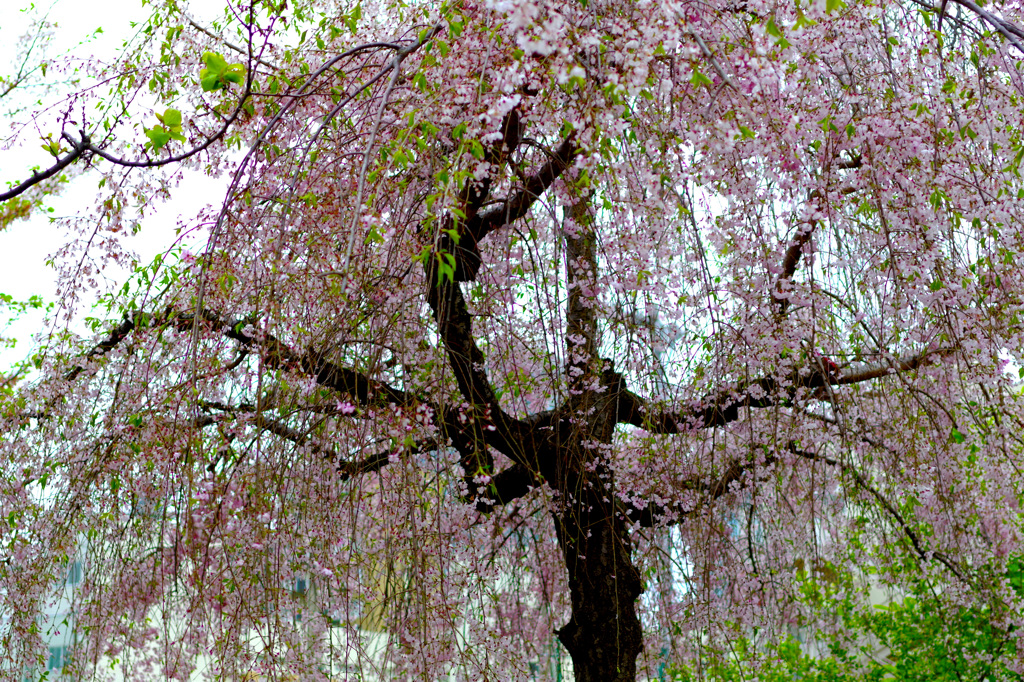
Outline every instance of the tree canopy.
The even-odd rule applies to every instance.
[[[89,679],[118,671],[132,679],[358,679],[555,679],[567,657],[577,681],[711,678],[736,659],[756,667],[797,634],[826,641],[853,668],[870,588],[923,598],[947,620],[984,635],[985,646],[962,655],[994,677],[1020,675],[1023,409],[1016,368],[1024,361],[1024,182],[1024,7],[1018,2],[512,0],[435,2],[298,0],[231,5],[213,21],[193,17],[181,3],[158,0],[114,63],[76,54],[42,60],[32,39],[0,91],[13,98],[27,82],[47,92],[37,106],[8,106],[9,144],[42,138],[41,163],[0,193],[4,224],[33,213],[64,180],[98,184],[96,201],[62,222],[68,241],[54,255],[61,291],[50,330],[27,366],[3,384],[0,495],[0,668],[32,669],[44,652],[37,615],[76,556],[86,560],[68,624],[76,634],[70,669]],[[201,250],[177,242],[114,289],[101,284],[105,267],[133,259],[124,235],[142,230],[161,201],[175,201],[182,176],[201,172],[226,193],[181,228],[204,236]],[[897,607],[874,633],[904,632],[914,601]],[[92,289],[91,336],[72,331]]]

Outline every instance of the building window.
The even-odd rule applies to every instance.
[[[76,560],[70,564],[66,580],[66,584],[71,585],[78,585],[82,580],[82,561]]]
[[[292,597],[301,604],[305,604],[309,586],[306,578],[297,576],[294,579],[291,584]],[[293,621],[297,624],[302,622],[302,609],[300,605],[294,616]]]

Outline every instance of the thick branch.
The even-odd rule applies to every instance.
[[[89,136],[83,132],[80,140],[75,140],[65,133],[62,137],[72,143],[73,147],[72,151],[47,169],[36,172],[26,180],[9,190],[0,194],[0,203],[18,196],[34,186],[55,175],[77,160],[88,150],[92,148]]]
[[[480,263],[478,242],[498,223],[481,218],[479,211],[488,197],[493,179],[490,175],[479,182],[467,181],[460,198],[463,219],[450,218],[451,227],[440,232],[433,252],[425,265],[427,297],[460,392],[472,408],[472,413],[464,416],[468,423],[457,446],[462,454],[467,476],[492,473],[493,462],[487,446],[494,447],[517,463],[536,470],[537,451],[535,434],[528,424],[512,418],[503,411],[486,373],[484,356],[473,336],[472,321],[459,282],[475,279]],[[503,119],[500,139],[488,149],[487,159],[495,173],[520,143],[522,131],[518,111],[512,110]],[[536,191],[543,192],[565,167],[550,162],[526,183]],[[455,262],[454,271],[445,265],[452,257]],[[451,232],[459,236],[453,239]]]
[[[570,134],[553,153],[547,162],[533,175],[528,178],[523,188],[494,208],[480,213],[472,220],[468,221],[467,230],[477,242],[493,230],[512,223],[526,216],[532,206],[564,171],[571,166],[579,152],[574,136]]]
[[[813,219],[808,221],[799,228],[795,237],[784,255],[782,266],[782,271],[777,278],[771,294],[773,302],[778,306],[780,315],[785,315],[789,306],[789,298],[787,294],[803,253],[804,248],[818,226],[818,221]],[[860,168],[862,164],[862,158],[858,155],[851,159],[840,161],[836,164],[838,168],[846,170]],[[819,189],[815,189],[809,194],[809,199],[820,203],[824,198],[824,193]],[[847,186],[838,190],[838,194],[845,196],[857,192],[857,188]]]
[[[617,419],[619,423],[628,423],[655,433],[672,434],[725,425],[738,419],[743,408],[757,409],[789,404],[801,389],[812,389],[811,398],[826,399],[826,387],[857,384],[895,374],[916,370],[954,352],[954,348],[942,347],[913,355],[894,363],[864,367],[857,371],[844,373],[826,372],[828,365],[812,366],[781,381],[771,377],[763,377],[746,384],[725,390],[698,402],[688,409],[657,411],[651,409],[644,399],[629,391],[623,392],[619,399]]]
[[[699,402],[689,409],[656,412],[649,409],[645,400],[627,390],[620,398],[618,418],[620,423],[628,423],[655,433],[673,434],[726,425],[738,419],[743,408],[766,408],[791,401],[798,388],[805,387],[812,388],[825,385],[827,378],[815,373],[807,377],[796,377],[796,381],[784,385],[770,377],[763,378],[741,387],[725,390],[714,396]]]
[[[590,228],[591,221],[586,200],[581,199],[569,208],[569,217],[572,222],[565,230],[566,248],[566,275],[569,300],[566,315],[566,346],[570,391],[577,395],[582,393],[593,372],[598,371],[596,357],[599,344],[595,307],[595,288],[597,276],[596,238]]]
[[[803,248],[810,239],[817,225],[817,221],[812,220],[800,227],[794,240],[787,250],[783,260],[782,271],[777,279],[771,295],[774,303],[778,306],[779,314],[783,315],[788,311],[789,303],[788,290],[791,286],[791,280],[796,271],[803,252]]]
[[[476,498],[476,509],[482,513],[491,513],[498,507],[509,503],[528,494],[538,483],[534,475],[525,467],[519,464],[515,464],[497,473],[491,480],[484,494]]]
[[[734,461],[722,475],[709,483],[705,477],[693,477],[682,485],[682,490],[701,492],[701,499],[695,504],[687,505],[677,504],[661,505],[649,502],[642,510],[627,503],[626,508],[627,518],[643,527],[659,527],[673,525],[693,516],[699,511],[726,494],[734,487],[755,464],[749,462]],[[766,465],[773,463],[775,458],[768,457],[764,463]]]
[[[438,446],[435,440],[421,440],[408,447],[385,450],[356,461],[338,461],[339,476],[343,481],[353,477],[378,471],[394,461],[393,458],[401,458],[414,454],[436,450]]]
[[[315,454],[321,455],[326,459],[340,461],[339,457],[335,451],[310,438],[307,434],[292,428],[281,422],[266,417],[261,413],[256,413],[253,417],[253,424],[259,428],[291,442],[301,447],[308,446],[309,450]]]
[[[473,408],[473,413],[464,416],[476,433],[474,439],[478,452],[473,470],[480,469],[489,473],[491,466],[485,443],[489,442],[515,461],[522,464],[529,463],[524,453],[523,426],[502,410],[485,371],[485,358],[473,336],[471,319],[459,283],[439,276],[435,269],[427,267],[428,300],[439,329],[460,393]]]
[[[205,311],[202,318],[245,347],[257,349],[268,367],[298,371],[313,377],[318,384],[345,394],[358,406],[384,408],[391,406],[410,408],[425,405],[430,408],[432,421],[450,438],[454,447],[460,452],[467,475],[472,476],[479,470],[490,471],[489,445],[517,462],[536,467],[536,438],[531,424],[513,419],[502,411],[483,370],[483,356],[472,337],[469,313],[457,283],[446,282],[430,288],[450,297],[446,305],[438,307],[439,325],[461,391],[475,409],[466,414],[454,409],[445,409],[413,393],[400,390],[350,368],[338,365],[311,349],[301,355],[271,334],[263,333],[258,338],[241,332],[242,322],[229,320],[211,311]],[[181,317],[182,328],[191,323],[191,315]]]
[[[518,111],[514,109],[505,114],[501,127],[501,137],[487,149],[484,160],[491,166],[491,173],[480,180],[467,180],[461,192],[459,203],[463,218],[448,217],[448,227],[440,232],[436,249],[439,254],[452,254],[455,259],[454,281],[474,281],[481,263],[478,241],[484,237],[472,228],[478,218],[478,213],[490,195],[494,175],[505,163],[521,141],[521,123]]]
[[[385,407],[391,404],[398,406],[413,406],[424,402],[414,395],[394,388],[383,382],[372,379],[361,373],[349,368],[337,365],[325,359],[322,355],[310,350],[301,357],[300,364],[303,371],[315,378],[318,384],[346,394],[357,404],[364,407]],[[278,349],[284,346],[275,339],[274,354],[269,357],[277,357]]]
[[[997,17],[970,0],[951,0],[955,3],[966,8],[980,17],[989,24],[1020,52],[1024,54],[1024,43],[1021,42],[1024,37],[1024,30],[1012,23]],[[940,21],[942,14],[940,11]]]
[[[105,339],[95,346],[86,354],[85,359],[87,361],[103,356],[114,348],[130,334],[135,328],[137,316],[130,317],[126,316],[122,322],[118,326],[111,330],[106,339]],[[83,365],[79,364],[67,371],[64,376],[65,380],[70,381],[76,379],[85,369]]]
[[[922,352],[905,358],[895,363],[884,363],[879,365],[867,366],[855,372],[848,372],[837,378],[833,383],[837,385],[855,384],[890,375],[915,370],[952,354],[956,349],[952,347],[942,347]]]

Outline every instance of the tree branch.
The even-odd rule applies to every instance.
[[[676,524],[695,515],[699,511],[732,490],[735,483],[739,482],[754,465],[750,462],[734,461],[719,478],[709,483],[705,477],[694,477],[682,484],[682,489],[702,493],[702,499],[696,504],[684,506],[679,504],[662,505],[649,503],[642,509],[626,503],[626,517],[644,527],[661,527]],[[764,465],[770,464],[775,461],[773,457],[767,457]]]
[[[818,226],[818,221],[812,219],[803,224],[798,230],[795,238],[788,248],[783,258],[782,271],[777,278],[771,294],[773,302],[779,307],[779,315],[785,315],[789,306],[789,298],[786,292],[798,267],[805,246]],[[860,168],[862,164],[862,158],[858,155],[851,159],[838,162],[837,167],[844,170]],[[819,201],[824,198],[824,194],[819,188],[810,192],[809,199]],[[844,196],[857,192],[857,188],[847,186],[839,189],[837,193]]]
[[[458,445],[467,477],[483,474],[490,475],[493,470],[493,459],[486,446],[494,447],[518,464],[536,470],[538,450],[536,433],[527,422],[514,419],[503,411],[486,373],[484,356],[473,336],[472,321],[459,282],[474,280],[480,264],[478,242],[498,223],[478,213],[489,195],[493,178],[489,176],[480,181],[467,180],[460,197],[463,219],[449,218],[449,228],[440,230],[430,257],[424,265],[428,302],[435,320],[460,392],[472,409],[471,413],[462,415],[461,441]],[[501,138],[490,147],[486,155],[493,172],[503,164],[520,143],[522,131],[518,112],[512,109],[502,121]],[[542,193],[565,168],[549,161],[526,185]],[[522,208],[523,214],[537,197],[532,197]],[[455,261],[452,269],[448,259]]]
[[[437,450],[438,446],[437,441],[431,440],[418,440],[411,446],[400,448],[394,448],[382,451],[356,461],[338,461],[338,469],[340,478],[344,481],[359,475],[376,472],[391,463],[396,455],[400,458],[415,454]]]
[[[534,474],[527,468],[519,464],[513,465],[497,473],[491,480],[487,486],[486,492],[481,495],[474,495],[471,489],[470,494],[471,499],[475,497],[477,511],[487,514],[492,512],[498,507],[509,503],[528,494],[533,488],[539,484]]]
[[[308,446],[310,451],[332,461],[341,462],[340,458],[335,451],[310,438],[307,434],[292,428],[281,422],[265,417],[262,413],[258,412],[253,415],[253,424],[263,430],[278,436],[295,444],[300,447]]]
[[[803,252],[803,248],[810,239],[817,225],[817,221],[811,220],[799,228],[795,238],[785,253],[782,266],[782,271],[778,277],[771,293],[773,301],[778,307],[779,315],[785,315],[790,304],[787,289],[791,284],[792,278],[796,271]]]
[[[135,328],[137,316],[137,315],[130,317],[126,315],[124,319],[118,326],[111,330],[106,339],[105,339],[95,346],[85,355],[86,362],[95,358],[103,356],[114,348],[130,334]],[[64,376],[65,381],[71,381],[77,378],[85,369],[83,365],[79,364],[67,371]]]
[[[1021,41],[1024,37],[1024,30],[1012,23],[997,17],[981,7],[971,0],[953,0],[951,1],[971,11],[988,23],[1019,51],[1024,55],[1024,45]],[[942,14],[940,11],[940,21]]]
[[[901,513],[851,465],[824,455],[809,452],[799,448],[795,442],[790,442],[787,447],[788,451],[802,458],[814,461],[819,461],[838,468],[853,479],[857,486],[871,495],[896,522],[910,541],[915,551],[924,562],[934,559],[942,564],[961,580],[965,582],[965,577],[949,557],[940,552],[925,550],[917,533],[907,522]]]
[[[781,381],[771,377],[763,377],[743,385],[727,389],[696,403],[688,409],[653,412],[644,399],[629,391],[620,394],[617,423],[628,423],[655,433],[672,434],[725,425],[738,419],[742,408],[758,409],[787,404],[795,398],[799,389],[811,389],[810,398],[825,399],[826,387],[857,384],[898,373],[913,371],[955,351],[952,347],[942,347],[909,356],[895,363],[862,367],[859,371],[843,373],[826,371],[828,365],[811,365]]]
[[[595,311],[595,287],[597,279],[597,266],[596,246],[586,199],[581,198],[568,209],[568,216],[574,224],[565,229],[566,251],[566,272],[568,299],[566,314],[566,343],[568,382],[570,395],[580,396],[584,393],[594,373],[601,370],[596,362],[599,343],[597,321]]]
[[[940,347],[909,356],[894,363],[885,363],[864,367],[858,371],[845,373],[834,381],[832,385],[842,385],[855,384],[890,375],[915,370],[932,362],[937,359],[952,355],[957,349],[953,347]]]
[[[47,169],[33,173],[31,177],[7,191],[0,193],[0,202],[15,198],[32,187],[55,175],[77,160],[87,151],[93,149],[89,137],[83,130],[81,139],[76,141],[66,133],[61,136],[73,145],[72,151]]]
[[[580,151],[576,144],[574,135],[570,134],[550,156],[549,160],[533,175],[528,178],[523,187],[511,197],[504,200],[496,207],[480,213],[467,223],[467,230],[478,243],[493,230],[512,223],[526,216],[532,206],[564,171],[572,165]]]

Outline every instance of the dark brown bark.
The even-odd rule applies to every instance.
[[[632,563],[630,538],[624,524],[614,513],[613,500],[602,485],[583,480],[577,495],[565,502],[564,510],[555,517],[556,530],[566,566],[571,597],[572,613],[570,621],[557,632],[559,639],[572,657],[576,682],[631,682],[636,679],[636,661],[643,647],[642,631],[635,604],[642,591],[640,574]]]

